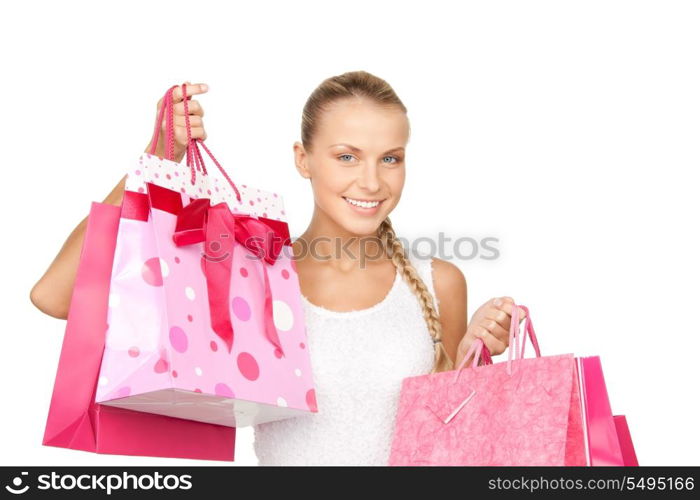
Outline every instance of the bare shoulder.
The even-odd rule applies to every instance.
[[[442,334],[443,344],[452,361],[456,361],[458,346],[467,329],[467,288],[466,279],[460,268],[451,262],[436,258],[432,258],[433,270],[433,283],[438,304],[440,321],[442,328]]]
[[[466,279],[460,268],[451,262],[437,258],[432,258],[433,278],[435,293],[439,301],[447,300],[449,302],[451,297],[458,294],[465,298],[467,289]]]

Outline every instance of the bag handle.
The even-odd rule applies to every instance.
[[[511,365],[514,351],[516,360],[524,358],[526,339],[525,335],[533,345],[537,357],[542,357],[529,310],[527,306],[521,305],[513,304],[509,334],[509,341],[507,371],[509,375],[513,374]],[[470,368],[474,369],[478,366],[480,357],[483,357],[484,365],[488,365],[493,364],[489,349],[487,348],[482,339],[477,338],[472,344],[457,368],[453,381],[455,383],[468,359],[474,354],[476,354]],[[526,314],[523,331],[522,348],[520,348],[520,308],[524,309]]]
[[[242,201],[240,192],[235,184],[201,139],[191,137],[188,101],[192,98],[186,94],[186,82],[180,86],[182,91],[187,140],[186,157],[186,165],[191,169],[191,185],[196,183],[196,171],[201,171],[204,176],[208,174],[199,146],[203,147],[234,191],[238,202]],[[163,98],[163,103],[159,112],[151,142],[150,154],[155,155],[156,146],[159,139],[161,124],[165,115],[166,122],[165,145],[165,158],[174,162],[174,141],[173,93],[177,85],[173,85],[166,92]]]
[[[511,317],[511,322],[509,336],[509,344],[508,353],[507,372],[510,376],[512,373],[512,365],[513,355],[515,352],[515,359],[519,360],[524,358],[526,339],[529,338],[535,350],[536,357],[542,357],[529,310],[525,305],[519,305],[514,303],[512,308]],[[520,308],[526,311],[526,316],[524,322],[522,344],[522,349],[519,349],[520,335]]]
[[[223,168],[210,151],[207,147],[204,142],[199,139],[193,139],[192,141],[194,145],[195,152],[195,156],[202,165],[204,169],[204,164],[199,146],[201,145],[209,156],[214,162],[217,167],[221,173],[233,189],[236,195],[237,200],[241,203],[241,196],[239,191],[235,184],[231,179]]]
[[[166,92],[162,100],[162,104],[157,118],[151,143],[150,154],[154,156],[161,130],[161,125],[164,115],[166,120],[165,143],[165,159],[174,161],[174,147],[175,143],[174,132],[174,100],[173,95],[174,89],[179,85],[172,85]],[[186,163],[192,173],[191,182],[194,186],[196,182],[195,166],[197,171],[202,171],[205,176],[207,172],[204,166],[199,164],[193,156],[192,148],[191,129],[189,118],[188,101],[191,97],[186,95],[186,84],[183,82],[182,87],[183,102],[187,134]]]
[[[479,364],[481,358],[483,362],[482,365],[488,365],[492,364],[492,359],[489,350],[481,338],[476,338],[472,343],[455,371],[455,374],[453,379],[453,383],[456,383],[458,378],[467,362],[467,361],[473,354],[474,357],[470,368],[475,369]]]
[[[165,158],[172,161],[174,160],[174,135],[172,101],[172,92],[177,85],[174,85],[168,89],[163,97],[162,102],[156,121],[151,141],[151,146],[149,154],[154,155],[161,131],[161,126],[164,115],[166,119],[165,148]]]

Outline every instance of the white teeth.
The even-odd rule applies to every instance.
[[[372,208],[377,206],[380,202],[378,201],[368,202],[356,200],[348,198],[344,198],[345,200],[351,204],[364,208]]]

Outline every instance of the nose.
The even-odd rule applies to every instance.
[[[372,193],[377,192],[380,188],[380,184],[377,166],[372,164],[366,163],[363,167],[361,171],[360,175],[358,179],[358,185],[364,190]]]

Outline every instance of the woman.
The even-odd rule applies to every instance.
[[[481,338],[494,356],[507,348],[512,298],[497,297],[480,306],[467,325],[467,289],[465,277],[456,265],[440,259],[408,254],[395,234],[388,217],[401,198],[406,172],[406,150],[410,129],[405,106],[385,80],[360,70],[325,79],[311,94],[303,110],[301,141],[294,144],[295,166],[302,177],[310,181],[314,198],[314,211],[310,224],[292,246],[301,287],[319,413],[255,425],[255,450],[261,465],[312,465],[321,464],[381,465],[387,464],[401,382],[405,377],[453,369],[463,358],[475,337]],[[31,290],[31,300],[42,312],[66,319],[87,219],[75,228],[44,275]],[[181,87],[175,89],[176,162],[184,157],[187,141]],[[192,138],[206,139],[202,106],[194,98],[188,102]],[[106,198],[105,203],[121,204],[125,177]],[[206,84],[187,84],[189,97],[208,91]],[[163,157],[163,143],[155,145],[158,156]]]

